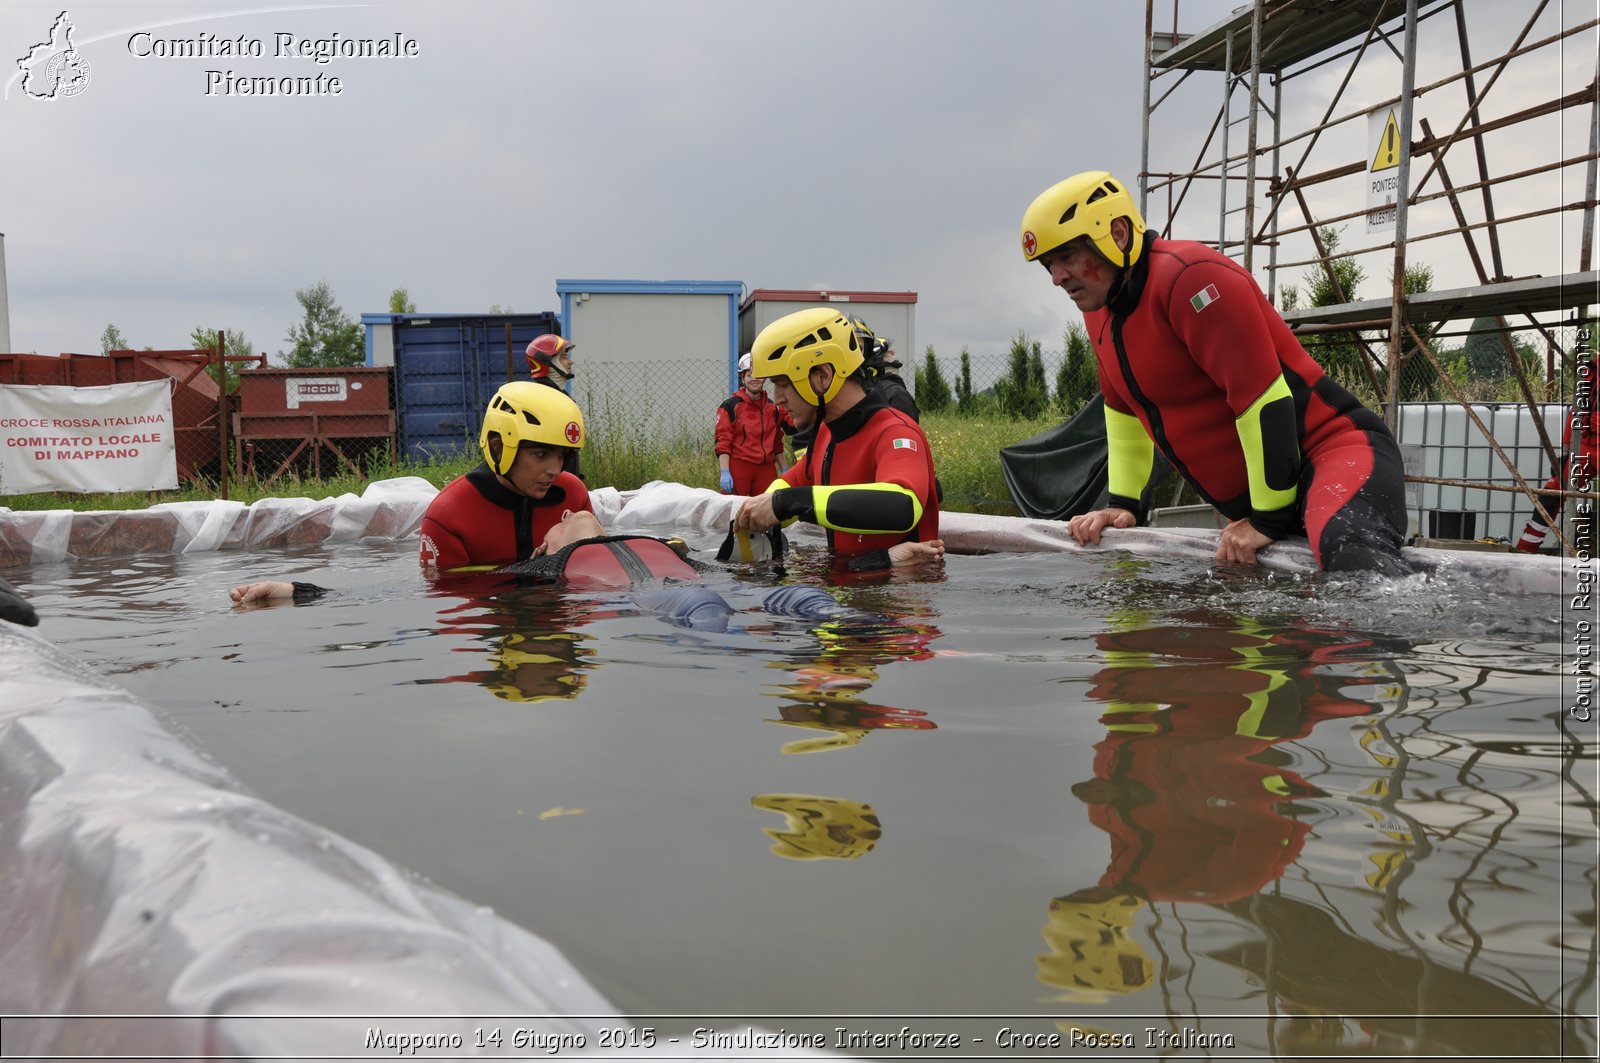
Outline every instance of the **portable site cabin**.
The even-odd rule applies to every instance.
[[[739,307],[739,346],[741,351],[749,350],[757,334],[774,321],[788,314],[813,306],[832,306],[845,316],[862,318],[877,336],[892,342],[892,350],[905,368],[903,375],[908,388],[913,388],[913,364],[920,355],[915,338],[915,311],[918,296],[916,292],[832,290],[753,289]]]
[[[733,280],[669,280],[557,279],[562,333],[573,342],[576,375],[569,389],[584,412],[592,437],[607,432],[626,432],[631,438],[662,439],[684,434],[711,434],[715,408],[736,386],[739,299],[745,285]]]

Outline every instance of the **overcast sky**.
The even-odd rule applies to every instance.
[[[135,346],[183,347],[194,325],[243,330],[258,351],[278,352],[299,312],[293,290],[325,279],[350,314],[385,310],[390,289],[405,286],[422,311],[556,310],[555,278],[736,279],[751,287],[916,290],[918,341],[946,354],[999,352],[1019,327],[1054,347],[1076,312],[1017,251],[1017,221],[1034,194],[1077,170],[1104,167],[1133,180],[1139,171],[1142,4],[1131,0],[847,0],[795,3],[710,0],[546,0],[435,4],[380,2],[290,6],[101,4],[68,8],[92,80],[80,95],[46,102],[25,97],[14,64],[47,35],[61,7],[11,3],[0,18],[6,97],[0,104],[0,232],[4,232],[13,350],[96,352],[103,327],[114,322]],[[1579,88],[1593,77],[1593,31],[1581,45],[1509,69],[1484,109],[1492,116]],[[1221,97],[1217,75],[1195,75],[1157,114],[1153,170],[1187,167]],[[1513,238],[1509,273],[1556,273],[1577,268],[1576,214]],[[1588,115],[1573,110],[1490,160],[1503,173],[1582,152]],[[405,38],[417,42],[415,58],[274,58],[277,33],[303,38]],[[341,95],[284,98],[207,95],[209,69],[246,77],[339,77]],[[149,40],[195,40],[200,34],[261,40],[264,57],[141,58]],[[1476,58],[1504,49],[1530,5],[1471,4]],[[1345,68],[1337,64],[1286,89],[1286,116],[1301,127],[1315,123]],[[1501,213],[1580,198],[1579,167],[1508,191]],[[1448,287],[1471,279],[1456,238],[1416,246]],[[1390,59],[1353,85],[1348,104],[1397,93],[1400,67]],[[1364,152],[1364,128],[1328,137],[1309,169],[1353,160]],[[1595,16],[1594,0],[1556,0],[1532,38]],[[1458,67],[1453,26],[1423,27],[1426,63]],[[1199,30],[1227,15],[1232,3],[1184,0],[1182,29]],[[1313,195],[1330,210],[1362,207],[1361,175]],[[1216,210],[1186,207],[1178,235],[1214,239]],[[1456,124],[1459,95],[1432,94],[1437,126]],[[1451,156],[1455,181],[1468,182],[1468,156]]]

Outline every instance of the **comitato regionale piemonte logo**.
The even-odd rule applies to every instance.
[[[88,87],[91,75],[90,66],[72,42],[73,26],[67,11],[63,10],[54,21],[47,40],[32,46],[16,63],[22,74],[21,88],[25,95],[33,99],[54,100],[78,95]]]

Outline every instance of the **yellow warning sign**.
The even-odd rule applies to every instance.
[[[1370,173],[1398,167],[1401,148],[1400,139],[1394,112],[1391,108],[1387,115],[1373,158],[1369,167]]]

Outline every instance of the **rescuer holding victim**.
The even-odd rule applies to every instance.
[[[774,397],[799,429],[820,422],[815,441],[801,460],[740,508],[734,521],[738,528],[762,533],[791,518],[822,525],[834,555],[856,569],[882,568],[901,560],[922,560],[942,557],[944,544],[938,538],[939,513],[932,456],[925,434],[914,419],[888,406],[881,395],[867,390],[863,369],[865,355],[852,322],[834,310],[820,306],[788,315],[770,324],[758,335],[751,352],[754,376],[773,380]],[[898,544],[913,544],[891,558],[889,551]]]

